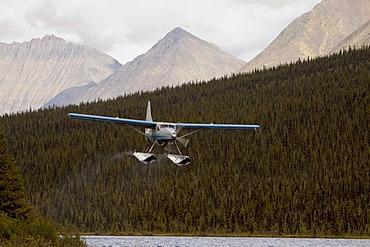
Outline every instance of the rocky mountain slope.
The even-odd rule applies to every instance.
[[[0,43],[0,114],[21,111],[54,105],[59,106],[95,100],[99,98],[106,99],[129,93],[140,91],[148,91],[165,86],[179,85],[191,81],[206,80],[235,72],[244,72],[259,68],[269,67],[289,62],[339,51],[350,46],[360,47],[365,44],[370,44],[370,7],[369,0],[324,0],[310,11],[295,20],[262,52],[247,64],[220,49],[215,45],[200,39],[180,28],[176,28],[170,32],[147,52],[122,66],[115,60],[109,56],[89,47],[69,43],[53,35],[21,43],[6,44]]]
[[[170,85],[177,85],[191,81],[200,80],[206,80],[228,74],[242,67],[246,63],[234,57],[213,44],[200,39],[180,28],[175,28],[156,44],[146,53],[137,57],[132,61],[127,63],[107,78],[95,86],[90,88],[83,97],[78,97],[75,102],[88,101],[99,98],[105,99],[116,97],[125,93],[130,93],[140,91],[147,91]]]
[[[337,52],[344,49],[348,49],[349,46],[359,48],[365,45],[370,45],[370,20],[342,41],[335,47],[332,50],[332,52]]]
[[[370,4],[369,0],[323,0],[320,4],[316,5],[312,10],[301,16],[288,25],[268,47],[243,67],[240,71],[250,71],[256,68],[262,68],[287,63],[298,60],[299,58],[304,59],[308,57],[314,57],[330,53],[339,44],[350,35],[367,23],[370,19]],[[344,48],[348,43],[340,45]]]
[[[39,108],[62,91],[68,88],[82,86],[98,82],[112,74],[115,70],[121,66],[115,59],[90,47],[68,43],[62,39],[52,35],[47,35],[41,39],[37,37],[28,42],[7,44],[0,42],[0,115],[7,113]]]

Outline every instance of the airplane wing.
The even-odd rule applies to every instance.
[[[127,125],[154,129],[158,123],[151,121],[140,120],[130,119],[118,118],[102,116],[73,113],[69,113],[68,116],[73,119],[89,120],[96,121],[108,122]],[[184,129],[216,129],[235,130],[239,130],[256,129],[261,127],[258,125],[246,125],[224,124],[206,124],[184,123],[173,123],[177,128]]]
[[[186,129],[216,129],[235,130],[239,130],[256,129],[261,127],[258,125],[245,125],[225,124],[202,124],[184,123],[175,123],[175,124],[177,128]]]
[[[130,119],[119,118],[100,116],[94,115],[90,115],[73,113],[69,113],[68,116],[73,119],[89,120],[96,121],[108,122],[133,126],[145,127],[146,128],[155,128],[156,126],[156,122],[140,120]]]

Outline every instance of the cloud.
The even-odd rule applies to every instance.
[[[166,34],[174,28],[179,26],[202,39],[213,43],[236,56],[247,61],[265,48],[292,20],[311,9],[321,0],[204,0],[108,0],[104,1],[94,0],[32,0],[28,1],[10,0],[4,0],[0,8],[0,12],[5,14],[0,17],[0,42],[24,41],[36,37],[41,37],[47,34],[54,34],[68,41],[91,46],[111,55],[122,63],[126,62],[145,52]]]

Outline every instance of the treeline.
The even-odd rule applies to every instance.
[[[147,232],[207,234],[219,233],[262,234],[353,235],[370,236],[370,138],[369,134],[370,118],[370,48],[359,50],[352,50],[308,61],[302,61],[261,71],[224,77],[204,83],[195,82],[176,88],[168,87],[148,93],[139,93],[111,100],[53,109],[3,116],[0,121],[5,126],[10,149],[21,169],[26,190],[31,201],[41,214],[53,218],[63,224],[76,224],[82,232]],[[147,100],[152,102],[153,119],[158,121],[260,124],[260,131],[204,131],[193,135],[188,148],[181,149],[192,158],[193,163],[185,167],[176,167],[166,158],[148,166],[138,163],[132,156],[126,155],[131,151],[144,149],[146,139],[130,128],[107,123],[89,122],[68,119],[67,114],[73,112],[129,118],[144,119]]]

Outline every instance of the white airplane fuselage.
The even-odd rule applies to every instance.
[[[159,143],[163,143],[172,142],[176,140],[177,136],[176,129],[176,125],[169,123],[158,123],[155,129],[148,129],[150,128],[145,129],[145,133],[150,140],[158,141]]]
[[[149,143],[154,142],[159,145],[164,145],[168,143],[168,142],[172,142],[176,141],[177,135],[176,129],[176,125],[172,123],[158,122],[157,121],[155,128],[146,128],[145,131],[145,135],[147,136]],[[147,107],[146,117],[146,121],[153,121],[152,118],[150,101],[149,100]]]

